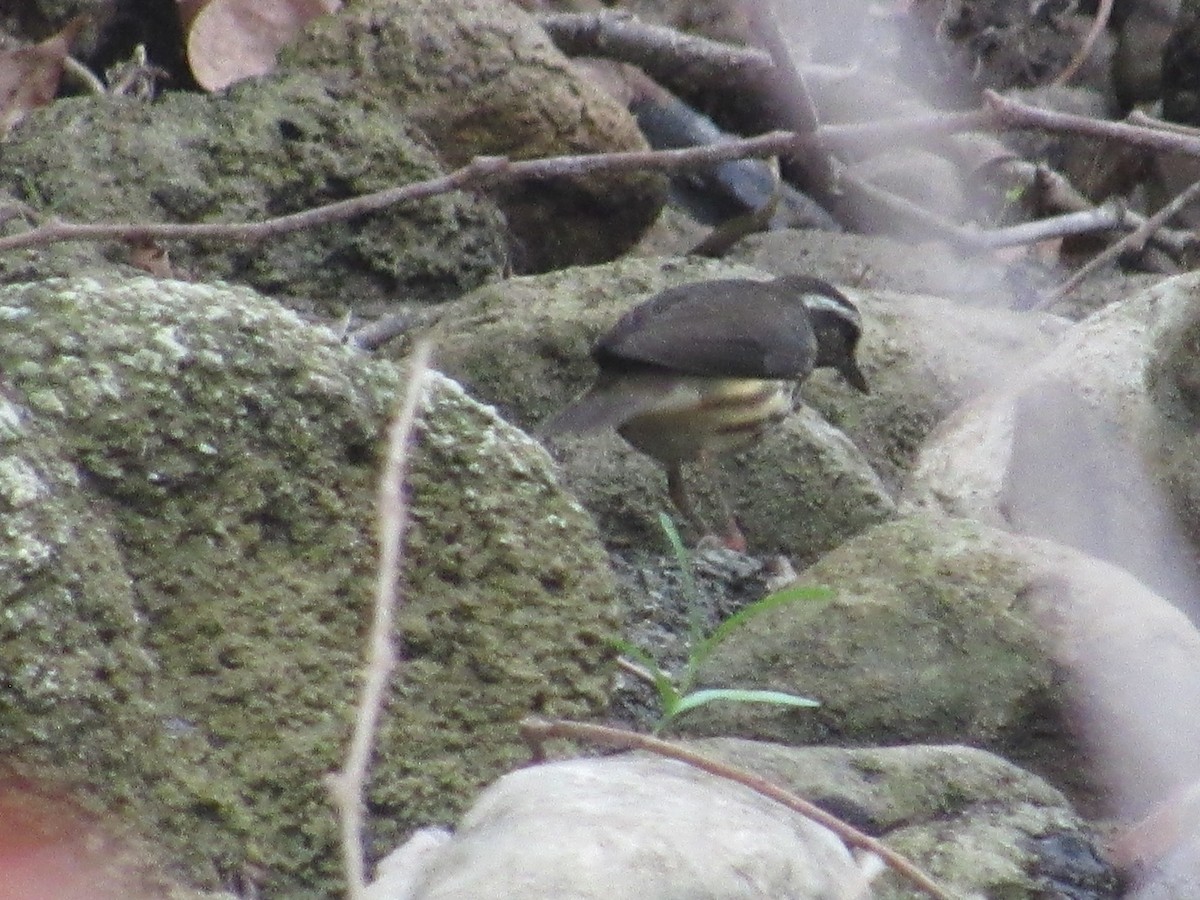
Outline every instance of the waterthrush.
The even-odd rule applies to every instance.
[[[628,443],[666,467],[670,500],[690,523],[707,530],[688,496],[681,469],[685,463],[698,463],[710,470],[713,455],[751,444],[794,409],[796,387],[817,367],[833,367],[854,387],[866,394],[868,385],[854,358],[861,331],[861,318],[854,304],[832,285],[813,277],[794,275],[767,281],[728,279],[691,283],[665,290],[628,311],[594,344],[591,354],[600,371],[592,388],[542,426],[541,433],[585,432],[613,426]],[[743,550],[745,542],[724,492],[713,478],[727,523],[724,543]]]

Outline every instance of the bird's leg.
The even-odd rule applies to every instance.
[[[700,465],[711,484],[717,496],[722,515],[725,521],[725,533],[719,536],[720,543],[727,548],[744,554],[747,549],[747,542],[738,522],[725,490],[725,486],[709,453],[702,453],[699,460]]]
[[[703,452],[696,461],[714,489],[726,524],[724,534],[714,534],[705,521],[698,513],[687,492],[681,464],[677,462],[667,465],[668,494],[674,506],[687,521],[702,534],[700,544],[707,544],[714,539],[719,546],[744,553],[747,548],[746,539],[735,516],[715,467],[709,454]]]
[[[675,462],[667,465],[667,472],[668,494],[673,504],[679,512],[691,526],[697,528],[702,535],[708,532],[708,526],[697,512],[687,493],[681,463]]]

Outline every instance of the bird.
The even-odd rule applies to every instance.
[[[713,456],[753,444],[794,409],[796,388],[818,367],[833,367],[854,389],[869,394],[869,385],[854,356],[863,330],[859,310],[841,291],[821,279],[804,275],[785,275],[769,281],[739,278],[699,281],[666,289],[630,309],[592,345],[591,356],[599,370],[594,385],[537,429],[543,437],[613,428],[634,448],[659,462],[666,469],[669,499],[686,520],[706,533],[710,531],[692,503],[683,478],[683,465],[697,463],[711,476],[727,524],[722,544],[743,551],[747,544],[724,492],[711,474]]]

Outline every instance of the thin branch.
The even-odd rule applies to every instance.
[[[935,112],[924,115],[849,124],[821,125],[812,138],[829,151],[895,150],[897,144],[934,145],[947,136],[979,130],[1002,130],[1006,128],[1045,127],[1019,124],[1020,111],[1007,110],[1004,114],[987,106],[977,110],[962,112]],[[1200,154],[1200,140],[1197,140],[1197,154]]]
[[[816,136],[820,126],[817,108],[805,79],[792,57],[789,45],[782,35],[772,0],[741,0],[748,17],[751,30],[771,56],[775,76],[766,83],[766,90],[779,107],[782,123],[801,136]],[[833,189],[833,164],[825,147],[819,146],[807,146],[804,153],[797,154],[804,169],[804,179],[823,206],[828,205]]]
[[[1084,116],[1043,109],[1003,96],[988,89],[982,93],[986,106],[999,117],[995,122],[999,128],[1035,129],[1078,134],[1116,141],[1160,152],[1176,153],[1187,156],[1200,156],[1200,139],[1171,131],[1146,128],[1126,123],[1095,119]]]
[[[774,72],[770,55],[760,50],[727,44],[662,26],[646,23],[625,12],[602,11],[591,13],[563,13],[540,16],[538,22],[562,52],[569,56],[598,56],[635,65],[659,82],[702,85],[707,89],[744,90],[746,86],[762,84]]]
[[[395,338],[411,331],[415,328],[425,329],[434,324],[441,316],[444,311],[439,308],[403,312],[384,316],[370,323],[345,334],[343,341],[362,350],[373,351]]]
[[[403,491],[409,456],[409,445],[415,429],[416,415],[428,380],[431,345],[422,341],[416,347],[411,357],[407,382],[397,412],[389,430],[387,455],[379,487],[379,514],[380,554],[369,643],[362,688],[351,740],[342,771],[327,776],[327,787],[339,814],[343,857],[351,900],[362,900],[366,892],[365,855],[363,836],[365,793],[370,755],[383,706],[388,682],[398,656],[392,637],[395,611],[403,599],[397,584],[403,567],[403,538],[408,522],[408,510]]]
[[[616,666],[634,677],[639,679],[649,685],[653,686],[657,683],[653,673],[622,656],[620,656],[616,658]]]
[[[1005,227],[967,233],[967,241],[972,249],[992,249],[1033,244],[1050,239],[1130,228],[1130,214],[1122,203],[1110,202],[1090,209],[1058,215]]]
[[[788,44],[778,26],[777,14],[770,0],[743,0],[743,5],[747,12],[751,30],[769,54],[773,64],[774,76],[772,83],[777,98],[782,102],[784,118],[787,124],[797,132],[805,135],[815,133],[820,125],[816,106],[806,81],[796,65]]]
[[[69,76],[90,95],[102,97],[107,93],[104,85],[89,68],[69,54],[64,60],[64,74]]]
[[[893,146],[900,141],[921,143],[957,133],[981,129],[1039,129],[1088,135],[1165,152],[1200,157],[1200,138],[1185,134],[1044,110],[985,91],[986,108],[970,112],[931,115],[851,125],[821,126],[808,139],[789,131],[777,131],[753,137],[693,148],[600,154],[585,154],[512,161],[503,157],[481,156],[449,174],[336,202],[295,213],[254,222],[185,224],[173,223],[124,223],[86,224],[52,220],[22,233],[0,238],[0,252],[66,241],[122,240],[130,242],[182,240],[261,241],[278,235],[374,213],[396,204],[413,202],[457,190],[477,190],[521,179],[542,179],[599,172],[650,170],[675,171],[703,168],[732,159],[789,155],[812,145],[830,151],[867,145]]]
[[[211,240],[253,242],[317,226],[351,219],[395,205],[463,189],[475,189],[526,178],[545,178],[608,171],[669,170],[701,168],[731,159],[772,156],[797,146],[799,138],[788,132],[772,132],[758,137],[695,148],[601,154],[584,154],[515,161],[503,157],[481,156],[447,175],[390,188],[298,212],[254,222],[182,224],[176,223],[127,223],[87,224],[53,221],[20,234],[0,238],[0,251],[66,241],[119,240]]]
[[[1079,49],[1064,70],[1050,82],[1050,86],[1061,86],[1069,82],[1089,58],[1096,43],[1103,34],[1109,21],[1114,4],[1114,0],[1100,0],[1099,6],[1092,23]]]
[[[902,221],[908,231],[926,234],[945,241],[963,250],[980,251],[1027,245],[1054,238],[1117,230],[1133,230],[1141,227],[1146,220],[1130,211],[1120,202],[1112,202],[1097,206],[1087,206],[1075,211],[1009,226],[987,229],[957,225],[904,198],[885,191],[860,178],[847,174],[841,177],[846,193],[854,192],[888,214],[893,221]],[[1174,250],[1179,250],[1180,236],[1172,234],[1167,242]]]
[[[998,162],[997,169],[1023,189],[1037,189],[1039,208],[1050,208],[1067,214],[1080,213],[1094,213],[1105,206],[1114,207],[1112,203],[1097,207],[1071,184],[1067,178],[1057,171],[1016,158],[1012,158]],[[1154,232],[1153,240],[1172,254],[1180,254],[1188,251],[1197,245],[1198,239],[1196,234],[1190,231],[1161,228]],[[1141,227],[1148,219],[1143,214],[1124,208],[1117,227],[1130,230]],[[1086,229],[1070,233],[1086,233]]]
[[[937,900],[954,900],[954,896],[939,885],[916,865],[878,840],[864,833],[812,803],[752,773],[712,759],[674,743],[612,727],[558,720],[547,720],[528,716],[520,722],[520,732],[538,762],[544,759],[544,745],[548,740],[563,739],[628,750],[641,750],[683,762],[715,776],[735,781],[795,811],[832,831],[852,846],[864,849],[878,856],[897,872]]]
[[[1194,126],[1181,123],[1173,122],[1152,116],[1142,110],[1134,108],[1125,118],[1125,123],[1137,126],[1169,131],[1194,137],[1200,137],[1200,130]]]
[[[1034,308],[1039,309],[1070,293],[1090,275],[1105,265],[1127,252],[1141,252],[1154,234],[1173,216],[1200,198],[1200,180],[1193,183],[1170,202],[1146,220],[1135,230],[1102,251],[1073,273],[1070,277],[1047,294]]]

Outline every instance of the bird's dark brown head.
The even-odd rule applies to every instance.
[[[869,385],[856,360],[856,353],[862,330],[861,316],[856,306],[845,295],[828,283],[805,276],[788,276],[777,280],[777,284],[786,285],[799,293],[807,310],[817,342],[815,367],[830,367],[836,369],[850,385],[863,393],[870,393]]]

